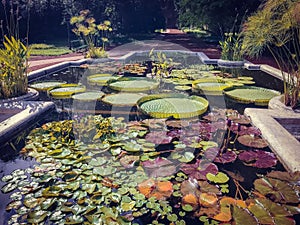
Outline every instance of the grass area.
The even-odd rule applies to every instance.
[[[31,51],[31,55],[51,56],[57,56],[67,54],[73,52],[67,47],[56,47],[55,45],[41,44],[31,44],[30,47]]]

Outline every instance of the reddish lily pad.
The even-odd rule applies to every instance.
[[[235,152],[231,151],[228,151],[224,152],[220,154],[215,158],[214,162],[219,163],[225,164],[226,163],[230,163],[235,161],[237,157],[237,154]]]
[[[248,127],[243,125],[242,126],[236,125],[230,127],[230,130],[237,134],[237,132],[240,136],[247,135],[255,136],[259,136],[261,135],[261,131],[257,128],[252,126]]]
[[[189,175],[190,178],[193,178],[197,180],[207,180],[206,175],[208,173],[217,174],[218,172],[218,167],[214,164],[210,162],[202,160],[197,160],[196,163],[192,164],[182,164],[181,169],[185,174]]]
[[[248,135],[244,135],[239,137],[238,138],[237,140],[242,144],[249,147],[260,148],[264,148],[268,146],[268,143],[263,139],[257,136]]]
[[[168,136],[166,132],[162,131],[153,131],[149,133],[145,136],[145,138],[146,140],[155,144],[167,144],[171,143],[171,142],[173,138],[170,136]]]
[[[173,191],[173,186],[171,182],[169,181],[156,181],[151,178],[149,179],[144,181],[138,185],[138,189],[146,198],[154,197],[157,199],[162,200],[167,198],[170,197]]]
[[[130,155],[127,155],[123,156],[120,160],[121,165],[125,167],[126,168],[130,168],[134,167],[135,163],[139,160],[139,156]]]
[[[146,172],[148,173],[150,177],[163,177],[172,175],[176,172],[176,168],[171,161],[168,160],[160,157],[158,157],[154,160],[149,160],[142,162],[143,167],[144,167]]]
[[[237,156],[237,155],[235,152],[231,151],[227,151],[220,153],[220,149],[216,147],[214,147],[206,150],[204,154],[205,159],[207,159],[213,161],[217,163],[222,163],[222,164],[234,162],[236,160]]]
[[[238,158],[243,161],[244,161],[246,165],[261,168],[269,168],[276,165],[277,164],[277,160],[276,157],[273,153],[260,150],[256,150],[252,151],[243,151],[243,152],[239,154]]]
[[[190,194],[192,194],[196,196],[199,196],[200,194],[200,190],[198,188],[198,184],[196,180],[194,179],[189,179],[184,181],[183,181],[180,187],[180,190],[183,196]]]

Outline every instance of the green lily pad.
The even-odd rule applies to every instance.
[[[66,83],[67,82],[61,81],[42,81],[44,82],[39,82],[32,84],[29,85],[29,87],[36,89],[38,91],[46,91],[52,88],[61,86],[62,85]]]
[[[118,91],[127,92],[142,92],[152,90],[158,88],[159,84],[160,83],[155,80],[146,78],[121,78],[117,80],[115,80],[109,83],[109,87],[114,90]]]
[[[119,77],[115,77],[110,74],[93,74],[95,75],[91,75],[87,77],[87,80],[90,85],[94,85],[103,86],[107,85],[108,81],[117,79]]]
[[[222,95],[224,89],[232,87],[232,85],[231,83],[227,83],[220,78],[202,78],[204,79],[200,79],[193,82],[192,86],[194,90],[204,94],[207,95]]]
[[[85,86],[76,84],[64,84],[62,85],[48,90],[48,93],[51,97],[59,99],[69,98],[74,94],[78,93],[85,92],[86,88]]]
[[[18,187],[18,184],[15,182],[10,182],[12,183],[8,183],[1,188],[1,191],[4,193],[8,193],[14,190]]]
[[[142,97],[146,95],[145,94],[139,93],[118,93],[116,94],[110,94],[105,96],[102,100],[104,102],[110,105],[123,107],[126,106],[132,106],[136,105],[138,100]]]
[[[78,94],[74,94],[72,97],[72,99],[79,101],[96,101],[100,99],[104,96],[104,93],[102,92],[93,91],[89,91],[89,92],[80,93]]]
[[[182,94],[158,94],[154,95],[149,95],[142,98],[138,101],[139,110],[145,114],[149,115],[156,118],[164,118],[173,117],[177,119],[182,118],[187,118],[194,117],[198,116],[202,114],[207,111],[208,105],[208,101],[202,97],[196,96],[192,96],[188,97]]]
[[[208,180],[213,182],[216,183],[226,183],[229,179],[229,178],[226,174],[222,172],[219,172],[215,175],[211,173],[207,173],[206,176]]]
[[[268,105],[269,100],[272,98],[280,95],[280,92],[273,90],[259,87],[251,86],[244,86],[242,87],[238,87],[232,88],[225,90],[224,94],[229,98],[239,103],[246,104],[255,103],[253,104],[264,106]]]
[[[27,222],[32,224],[36,224],[40,223],[44,221],[48,214],[46,211],[34,211],[30,212],[28,216],[30,217],[27,220]]]

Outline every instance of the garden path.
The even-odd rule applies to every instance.
[[[161,50],[167,49],[182,50],[188,50],[196,52],[203,52],[210,58],[220,58],[220,54],[221,50],[216,42],[210,43],[202,40],[191,35],[175,29],[167,29],[166,32],[158,34],[151,40],[139,41],[135,41],[135,42],[118,46],[108,51],[110,57],[118,57],[124,55],[129,52],[133,51],[146,50],[150,50],[154,48]],[[81,53],[71,53],[66,55],[56,56],[32,56],[29,61],[29,71],[33,71],[62,62],[79,60],[84,58],[84,55]],[[264,56],[257,59],[247,59],[253,63],[266,64],[277,67],[275,62],[270,57]]]

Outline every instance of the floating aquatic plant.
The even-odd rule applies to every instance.
[[[268,105],[269,100],[274,97],[280,95],[280,92],[274,90],[263,88],[252,86],[245,86],[243,87],[236,87],[232,89],[228,89],[224,92],[227,97],[236,101],[240,103],[246,104],[253,103],[257,105],[261,105],[263,106]]]
[[[138,100],[142,97],[146,95],[145,94],[137,93],[119,93],[115,94],[110,94],[105,96],[102,100],[104,102],[111,105],[116,106],[132,106],[136,105]]]
[[[77,84],[65,84],[49,89],[48,88],[48,93],[50,97],[61,99],[65,98],[69,98],[74,94],[78,93],[85,92],[86,88],[85,86]]]
[[[149,91],[155,89],[159,87],[159,82],[153,79],[144,78],[124,77],[116,80],[110,81],[108,85],[111,89],[118,91],[127,92],[142,92]]]
[[[61,85],[66,83],[67,82],[59,81],[43,81],[45,82],[40,82],[34,83],[29,85],[29,87],[33,88],[39,91],[47,91],[47,90],[52,88],[61,86]]]
[[[173,117],[177,119],[180,118],[188,118],[198,116],[202,114],[207,111],[208,105],[208,101],[201,97],[196,96],[192,96],[188,97],[186,95],[178,94],[159,94],[155,95],[151,95],[141,98],[138,102],[139,109],[144,113],[152,117],[159,118],[164,118]]]

